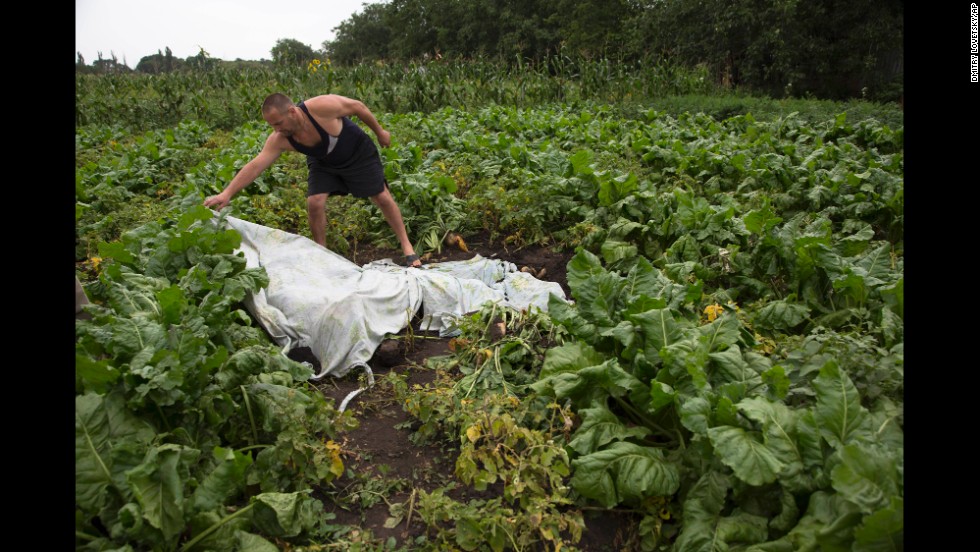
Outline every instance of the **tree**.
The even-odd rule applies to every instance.
[[[81,53],[82,52],[77,52],[76,68],[76,72],[79,73],[90,74],[95,72],[94,67],[86,66],[84,58]]]
[[[630,0],[559,0],[555,12],[550,18],[558,23],[560,39],[566,42],[565,46],[573,52],[596,55],[603,55],[608,52],[623,53],[623,44],[624,22],[632,16],[637,8]]]
[[[275,64],[282,65],[306,66],[316,55],[311,46],[302,43],[294,39],[279,39],[271,51],[272,59]]]
[[[199,52],[194,56],[189,56],[185,61],[186,65],[194,69],[203,70],[209,70],[217,65],[218,61],[211,57],[209,53],[199,46]]]
[[[368,59],[383,59],[389,57],[389,46],[396,35],[392,30],[386,16],[389,6],[381,4],[365,4],[361,13],[356,12],[349,18],[333,29],[336,38],[332,41],[325,41],[322,46],[330,59],[340,64],[351,64]]]
[[[104,74],[115,73],[124,73],[132,71],[123,63],[119,63],[118,59],[114,52],[110,52],[111,59],[103,59],[101,50],[98,54],[98,59],[92,64],[96,73]]]
[[[902,89],[903,0],[640,0],[644,6],[628,22],[634,46],[644,36],[653,50],[666,58],[685,66],[704,64],[712,69],[718,81],[727,85],[774,96],[810,94],[820,98],[839,99],[861,96],[864,88],[870,97]]]

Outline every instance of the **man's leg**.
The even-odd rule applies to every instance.
[[[307,205],[309,221],[314,242],[326,248],[325,224],[325,205],[329,194],[325,193],[311,195],[307,197]]]
[[[415,253],[412,245],[408,238],[407,233],[400,210],[395,200],[386,185],[382,192],[370,197],[371,201],[380,209],[390,227],[399,241],[403,254],[407,256]],[[421,266],[421,261],[415,260],[411,266]]]

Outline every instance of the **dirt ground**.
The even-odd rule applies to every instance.
[[[416,514],[408,527],[404,521],[392,529],[383,526],[389,516],[388,503],[410,503],[413,488],[430,491],[454,480],[455,453],[437,445],[419,446],[410,441],[409,418],[395,398],[376,386],[361,393],[349,401],[347,409],[359,419],[359,427],[345,434],[343,442],[345,468],[373,481],[401,482],[376,490],[377,494],[360,494],[362,508],[348,509],[322,496],[327,509],[336,515],[334,523],[359,527],[382,539],[394,537],[402,547],[426,532],[426,527]],[[571,297],[566,278],[566,266],[574,251],[559,252],[547,247],[534,246],[508,251],[499,246],[491,247],[486,236],[465,237],[468,253],[454,247],[444,247],[441,253],[422,257],[428,263],[471,259],[475,254],[509,261],[544,280],[560,283],[567,297]],[[448,338],[439,338],[436,332],[421,332],[415,327],[416,340],[393,356],[376,353],[369,363],[376,380],[390,371],[407,375],[408,385],[430,383],[433,378],[432,372],[423,368],[428,357],[449,354]],[[623,543],[629,541],[636,522],[632,516],[608,511],[585,511],[586,530],[576,547],[585,552],[608,552],[625,550]],[[327,378],[316,385],[339,406],[346,397],[362,385],[363,372],[358,370],[342,378]],[[351,260],[360,265],[385,257],[402,262],[401,252],[371,248],[362,250]],[[457,482],[459,486],[448,494],[459,501],[492,496],[493,488],[480,493]],[[293,350],[289,356],[295,360],[308,361],[318,370],[319,364],[308,348]],[[346,475],[333,483],[341,495],[353,482]]]

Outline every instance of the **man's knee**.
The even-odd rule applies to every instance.
[[[308,212],[312,214],[321,212],[324,210],[328,194],[315,194],[307,197],[307,206]]]
[[[382,191],[375,195],[370,197],[372,202],[379,207],[384,207],[392,205],[397,205],[393,197],[388,189],[384,188]]]

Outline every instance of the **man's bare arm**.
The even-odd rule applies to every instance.
[[[356,116],[362,121],[373,131],[382,147],[388,147],[390,143],[390,134],[381,125],[377,119],[364,103],[358,100],[334,94],[320,96],[306,102],[308,108],[316,115],[326,119],[344,117]]]
[[[233,196],[255,180],[279,158],[284,149],[281,144],[284,138],[273,132],[267,139],[263,148],[258,155],[243,166],[221,193],[206,198],[203,204],[207,207],[216,207],[218,211],[228,205]]]

